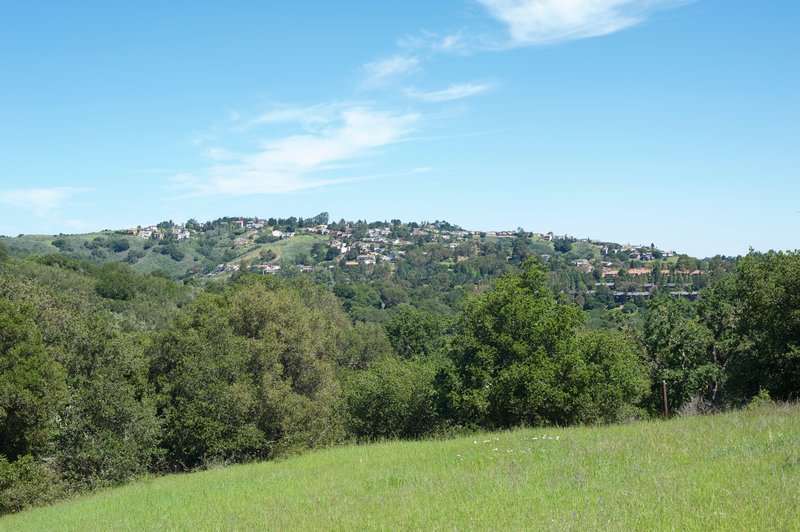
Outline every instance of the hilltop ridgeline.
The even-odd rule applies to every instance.
[[[735,267],[736,258],[718,257],[702,260],[658,249],[654,244],[635,246],[526,231],[468,231],[444,221],[402,223],[399,219],[384,222],[348,221],[329,222],[327,212],[308,218],[284,218],[230,217],[202,223],[192,220],[180,225],[167,221],[154,225],[82,235],[22,236],[2,240],[16,256],[57,253],[99,264],[122,261],[141,273],[154,273],[187,282],[200,283],[245,272],[290,276],[302,273],[332,286],[352,282],[390,283],[412,291],[404,298],[425,297],[437,312],[460,302],[466,293],[481,288],[533,256],[547,265],[550,286],[587,310],[620,306],[628,302],[641,309],[646,301],[664,291],[693,300],[711,279]],[[391,305],[394,294],[380,293],[381,303]],[[425,286],[433,287],[437,295],[419,294]]]

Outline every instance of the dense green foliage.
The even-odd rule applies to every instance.
[[[395,438],[415,438],[434,432],[441,421],[437,411],[437,394],[433,382],[436,368],[431,362],[419,357],[409,360],[399,358],[395,356],[384,356],[377,360],[364,371],[353,373],[345,383],[344,406],[348,431],[357,438],[370,439]]]
[[[332,294],[311,284],[267,286],[254,282],[241,284],[219,293],[201,296],[188,312],[157,338],[151,349],[150,378],[155,387],[164,428],[162,445],[168,469],[180,469],[220,461],[237,461],[269,458],[297,450],[328,444],[341,438],[340,429],[333,414],[340,388],[334,373],[335,353],[343,351],[348,324]]]
[[[631,414],[643,395],[646,384],[644,367],[635,349],[628,347],[618,333],[588,333],[580,338],[577,333],[582,321],[582,312],[576,306],[560,304],[547,287],[545,271],[531,260],[524,263],[521,272],[500,279],[493,290],[471,300],[458,320],[452,342],[452,356],[456,371],[455,384],[450,395],[454,410],[462,421],[492,427],[509,427],[521,424],[535,425],[609,422]]]
[[[191,470],[215,465],[269,459],[355,439],[416,438],[465,429],[611,423],[659,413],[661,382],[668,383],[671,412],[714,410],[748,403],[754,397],[796,400],[800,381],[800,253],[751,253],[729,274],[722,263],[708,264],[707,285],[696,302],[668,290],[650,300],[613,307],[592,275],[562,268],[565,255],[595,252],[579,241],[544,264],[528,239],[476,240],[451,246],[421,238],[400,262],[352,266],[340,264],[309,272],[293,265],[325,250],[304,246],[320,242],[314,234],[274,243],[286,267],[283,275],[264,275],[236,267],[226,276],[174,281],[160,268],[138,273],[124,257],[150,261],[153,253],[171,263],[171,249],[182,250],[166,223],[159,228],[169,236],[143,258],[122,235],[99,236],[80,244],[75,237],[58,237],[62,249],[120,254],[120,260],[87,262],[76,257],[77,251],[15,257],[0,252],[0,512],[9,512],[85,490],[122,483],[149,473]],[[214,258],[218,243],[208,235],[194,243]],[[399,238],[412,238],[415,228],[392,222],[390,229]],[[574,295],[588,286],[596,286],[591,304]],[[351,226],[352,234],[368,235],[368,224]],[[308,222],[284,219],[282,231]],[[681,267],[701,266],[680,256]]]
[[[742,405],[763,390],[777,400],[797,400],[800,390],[800,252],[778,253],[771,252],[764,254],[752,253],[739,261],[738,268],[730,275],[719,278],[703,292],[704,297],[695,304],[667,296],[655,300],[650,304],[644,327],[643,340],[648,352],[653,380],[657,388],[663,380],[671,387],[670,404],[674,411],[689,403],[713,410],[727,404]]]

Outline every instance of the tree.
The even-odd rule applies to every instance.
[[[572,243],[569,239],[563,238],[565,239],[559,239],[554,241],[554,251],[558,253],[566,253],[572,250]]]
[[[519,272],[510,274],[496,281],[492,290],[469,301],[456,323],[451,354],[455,369],[456,390],[451,391],[452,407],[462,420],[476,422],[483,426],[504,427],[526,423],[535,425],[569,422],[564,406],[568,396],[562,373],[564,357],[569,355],[574,332],[583,319],[582,312],[575,306],[559,305],[546,285],[546,275],[542,266],[531,259],[525,263]]]
[[[572,416],[575,421],[581,423],[614,423],[644,417],[644,411],[638,406],[649,392],[650,382],[646,366],[643,364],[641,354],[634,339],[618,332],[608,331],[592,331],[581,334],[577,337],[577,345],[579,366],[571,369],[570,381],[576,393],[570,396]]]
[[[387,282],[382,284],[380,289],[382,301],[386,308],[392,308],[408,302],[408,295],[406,289],[396,284]]]
[[[129,241],[123,237],[116,237],[109,240],[107,244],[108,248],[114,252],[117,253],[125,251],[129,249],[130,245]]]
[[[73,250],[72,244],[67,239],[63,238],[58,238],[52,241],[52,245],[56,247],[63,252],[68,252]]]
[[[415,355],[426,356],[432,355],[441,348],[444,338],[444,320],[430,313],[418,310],[408,305],[401,305],[398,310],[385,324],[386,331],[390,342],[396,353],[404,358],[410,358]]]
[[[372,361],[384,356],[394,355],[392,346],[389,341],[384,328],[381,324],[364,322],[356,322],[346,333],[346,347],[335,354],[335,360],[338,366],[347,370],[364,370]]]
[[[433,383],[435,368],[430,362],[418,358],[404,360],[391,356],[384,356],[373,363],[364,371],[352,374],[346,383],[343,400],[345,407],[348,431],[360,439],[370,440],[386,438],[415,438],[431,433],[437,428],[439,421],[436,406],[437,393]]]
[[[268,262],[274,260],[277,256],[274,250],[270,249],[262,249],[259,254],[260,259],[263,261]]]
[[[519,265],[525,262],[525,261],[533,256],[533,252],[530,246],[527,238],[522,237],[514,239],[512,249],[512,253],[510,261],[512,264]],[[520,234],[524,234],[524,230],[517,233]]]
[[[756,386],[765,388],[773,398],[784,400],[797,398],[800,387],[800,251],[788,252],[750,253],[739,262],[728,290],[728,299],[735,309],[738,318],[733,325],[739,336],[747,340],[751,347],[737,366],[739,380],[757,369],[758,383],[750,379],[748,392],[752,397],[758,393]]]
[[[132,270],[121,264],[106,264],[101,267],[98,280],[96,284],[96,290],[98,294],[107,299],[124,300],[129,300],[133,298],[136,292]]]
[[[310,225],[327,225],[329,221],[329,214],[326,212],[321,212],[306,222]]]
[[[164,420],[163,446],[169,467],[181,469],[216,461],[235,461],[271,458],[288,452],[329,443],[339,438],[341,428],[333,414],[340,390],[334,371],[334,356],[344,349],[347,321],[334,297],[323,288],[301,281],[291,284],[271,277],[243,276],[237,283],[214,294],[202,294],[186,313],[158,338],[151,351],[151,379],[159,398],[159,411]]]
[[[146,252],[142,250],[137,250],[131,249],[130,251],[129,249],[125,261],[131,264],[135,264],[139,259],[143,258],[146,254]]]
[[[65,371],[48,350],[33,319],[34,310],[30,305],[20,304],[0,298],[0,455],[11,461],[28,454],[37,454],[43,451],[56,432],[56,418],[66,397]]]
[[[74,350],[70,362],[69,384],[72,391],[67,406],[60,414],[60,430],[55,442],[54,465],[69,485],[85,488],[107,486],[131,480],[147,472],[159,454],[160,422],[156,415],[155,404],[147,382],[148,364],[143,352],[144,338],[138,335],[119,332],[110,320],[99,315],[91,317],[91,327],[79,327],[73,340]]]
[[[713,338],[710,331],[698,317],[694,307],[685,299],[666,294],[652,300],[649,304],[644,326],[644,340],[648,353],[654,387],[652,408],[657,413],[660,403],[660,386],[663,381],[669,385],[669,405],[671,410],[675,411],[693,398],[700,398],[710,402],[716,402],[718,392],[725,379],[724,367],[713,356]]]

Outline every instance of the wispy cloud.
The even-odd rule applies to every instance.
[[[239,154],[230,150],[213,146],[209,146],[202,150],[202,155],[208,159],[219,161],[234,160],[238,158]]]
[[[416,128],[422,117],[417,113],[394,113],[376,110],[364,105],[353,105],[331,112],[326,121],[320,118],[324,113],[314,113],[321,107],[295,108],[281,116],[282,121],[293,119],[302,124],[304,117],[314,115],[319,119],[316,130],[265,140],[255,152],[238,154],[219,149],[234,158],[230,162],[214,164],[199,174],[181,174],[173,177],[172,186],[190,195],[211,195],[220,194],[234,196],[257,194],[280,194],[300,191],[353,180],[353,177],[343,176],[335,171],[361,162],[378,149],[405,140]]]
[[[23,209],[33,212],[37,216],[46,216],[51,214],[77,194],[87,192],[92,189],[83,188],[63,187],[52,187],[50,188],[38,188],[22,189],[0,190],[0,204]]]
[[[336,120],[337,116],[345,109],[359,105],[352,102],[329,102],[310,106],[298,106],[288,105],[276,106],[256,116],[248,121],[249,125],[283,124],[288,123],[297,123],[308,129],[313,129],[318,125],[324,125]]]
[[[511,39],[509,46],[540,45],[610,34],[641,23],[656,10],[685,4],[693,0],[476,0],[486,8],[491,16],[507,26]]]
[[[397,44],[402,48],[409,51],[420,51],[432,53],[458,53],[468,51],[472,46],[467,37],[467,33],[463,30],[452,33],[439,33],[426,30],[422,30],[417,34],[407,35],[397,40]]]
[[[422,91],[413,87],[406,88],[404,92],[408,97],[426,102],[442,102],[461,99],[477,95],[485,92],[494,87],[492,83],[470,83],[454,84],[440,90],[430,91]]]
[[[384,86],[401,77],[406,76],[418,70],[421,62],[419,58],[414,56],[400,55],[396,55],[385,58],[363,65],[363,69],[365,77],[361,84],[362,88],[370,89]]]

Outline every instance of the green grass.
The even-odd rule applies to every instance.
[[[553,243],[537,238],[530,238],[531,247],[535,253],[540,254],[545,254],[554,255],[554,248]]]
[[[48,235],[24,235],[19,237],[7,238],[3,238],[3,242],[13,254],[24,257],[33,254],[45,254],[59,252],[58,248],[52,245],[52,241],[59,237]]]
[[[157,478],[0,519],[0,529],[16,530],[155,529],[494,529],[785,530],[800,530],[800,406],[763,408],[711,417],[699,417],[598,428],[520,430],[437,441],[389,443],[336,448],[281,461]]]
[[[582,258],[587,258],[590,253],[592,259],[598,259],[601,257],[600,252],[598,246],[584,242],[573,242],[571,252],[575,255]]]
[[[276,254],[276,259],[272,262],[278,262],[282,260],[290,262],[294,262],[297,257],[303,255],[310,255],[311,249],[315,243],[325,243],[329,241],[328,237],[311,234],[301,234],[291,238],[282,240],[271,244],[267,244],[259,247],[254,251],[254,256],[257,256],[261,249],[272,249]]]

